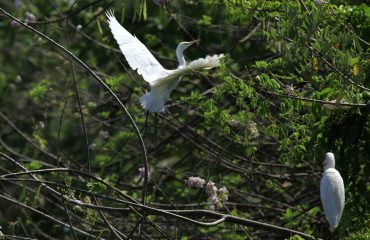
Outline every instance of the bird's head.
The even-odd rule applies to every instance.
[[[193,44],[200,41],[201,40],[193,40],[195,41],[185,42],[180,42],[177,47],[176,50],[176,52],[177,58],[179,62],[179,67],[177,68],[184,68],[186,65],[186,63],[183,52],[184,52],[184,50]]]
[[[334,154],[330,152],[327,152],[325,156],[325,160],[323,166],[324,164],[324,170],[325,170],[329,168],[335,168],[335,161]]]
[[[201,40],[192,40],[194,41],[186,42],[180,42],[177,47],[176,52],[183,52],[185,49],[189,47],[193,44],[200,41]]]

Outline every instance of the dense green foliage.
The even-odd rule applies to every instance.
[[[369,239],[370,211],[370,82],[369,77],[370,7],[361,1],[335,0],[322,4],[312,1],[174,0],[162,7],[149,0],[127,1],[78,1],[73,6],[70,1],[0,1],[0,7],[23,21],[27,12],[33,12],[38,21],[29,24],[71,51],[94,71],[122,101],[141,132],[145,147],[141,143],[130,119],[110,93],[87,71],[67,54],[23,26],[13,27],[10,19],[0,12],[0,175],[26,171],[49,169],[35,174],[14,175],[0,178],[0,224],[3,234],[47,239],[51,236],[61,239],[74,238],[70,225],[101,238],[117,238],[117,232],[147,239],[165,239],[167,234],[176,239],[290,239],[301,239],[281,232],[226,221],[209,227],[191,223],[165,213],[153,212],[131,205],[142,201],[144,180],[138,169],[144,166],[144,148],[147,153],[150,172],[145,204],[157,209],[190,210],[194,212],[179,214],[201,222],[212,222],[219,219],[198,210],[209,210],[288,228],[326,240],[330,235],[320,202],[319,187],[325,151],[336,155],[336,167],[343,177],[346,191],[346,203],[341,222],[334,236],[344,239]],[[149,88],[140,76],[131,70],[110,33],[104,13],[109,8],[114,9],[117,19],[143,42],[167,69],[177,68],[175,50],[177,43],[186,40],[201,39],[201,43],[186,50],[186,59],[195,59],[209,54],[222,53],[226,55],[220,68],[205,72],[195,72],[184,78],[167,103],[166,111],[157,115],[149,114],[146,127],[146,114],[137,100]],[[185,181],[192,176],[198,176],[228,190],[228,201],[224,192],[218,192],[216,204],[206,190],[189,187]],[[88,204],[122,209],[114,211],[90,209]],[[76,231],[77,239],[87,238]],[[141,222],[144,214],[150,215]],[[35,211],[46,213],[49,218]]]

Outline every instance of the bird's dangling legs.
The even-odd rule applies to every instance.
[[[339,228],[336,228],[334,232],[332,234],[332,239],[335,240],[339,240]]]
[[[156,146],[158,141],[158,117],[156,112],[155,115],[155,139],[154,146]]]
[[[332,232],[328,231],[327,236],[328,237],[324,239],[333,240],[338,240],[339,238],[339,236],[338,229],[335,229],[334,232]]]
[[[143,132],[143,136],[147,135],[146,134],[147,127],[148,121],[149,111],[146,111],[146,116],[144,128]]]

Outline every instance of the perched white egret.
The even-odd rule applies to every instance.
[[[126,29],[122,27],[116,19],[112,11],[108,11],[106,14],[108,18],[109,26],[113,35],[128,63],[132,69],[137,71],[150,85],[151,91],[142,96],[140,99],[141,106],[147,111],[152,112],[160,112],[164,110],[164,106],[169,97],[171,92],[178,86],[183,74],[190,72],[194,70],[209,69],[216,67],[220,64],[220,59],[224,56],[223,54],[210,56],[206,56],[205,58],[200,58],[189,63],[186,62],[183,54],[184,50],[199,40],[188,42],[182,42],[177,46],[176,53],[179,64],[178,68],[173,70],[167,70],[159,63],[142,42],[134,36],[129,33]]]
[[[339,172],[335,168],[335,162],[334,153],[328,152],[325,157],[324,166],[324,172],[321,180],[320,187],[320,195],[323,206],[324,211],[326,218],[330,225],[329,229],[332,233],[336,229],[339,223],[344,207],[345,198],[345,194],[343,180]]]

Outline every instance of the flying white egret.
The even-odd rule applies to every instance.
[[[159,112],[164,111],[164,106],[169,97],[171,92],[177,87],[183,75],[194,70],[209,69],[216,67],[220,64],[220,59],[224,56],[223,54],[210,56],[207,55],[205,58],[200,58],[189,63],[186,62],[183,54],[184,50],[199,40],[187,42],[182,42],[177,46],[176,53],[179,64],[178,68],[173,70],[168,70],[164,68],[150,52],[142,42],[134,36],[129,33],[126,29],[121,26],[115,17],[113,11],[107,11],[106,15],[108,19],[110,29],[128,63],[133,70],[137,70],[138,74],[142,75],[145,81],[149,82],[151,89],[151,91],[142,96],[140,99],[141,106],[148,112]]]
[[[343,180],[339,172],[335,168],[335,162],[334,153],[328,152],[325,157],[324,166],[324,172],[321,180],[320,187],[320,195],[324,210],[326,218],[330,225],[329,229],[332,233],[336,229],[339,223],[344,207],[345,198],[345,194]]]

